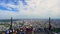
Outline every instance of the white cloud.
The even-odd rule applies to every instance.
[[[21,17],[25,18],[23,17],[29,18],[29,17],[34,18],[34,17],[37,18],[48,18],[49,16],[53,18],[59,18],[60,17],[59,13],[60,15],[60,0],[27,0],[25,1],[29,4],[25,6],[20,2],[22,1],[18,1],[21,3],[20,4],[16,6],[16,5],[9,4],[5,5],[13,8],[18,8],[19,12],[9,12],[9,11],[4,13],[4,11],[2,12],[1,10],[2,14],[6,14],[8,16],[9,14],[9,17],[12,16],[16,18],[19,17],[23,18]],[[3,5],[5,6],[4,3]],[[26,17],[26,16],[27,16],[28,17]]]

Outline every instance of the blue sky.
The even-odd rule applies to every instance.
[[[23,5],[27,5],[28,4],[24,1],[26,0],[0,0],[0,3],[3,4],[1,3],[5,4],[3,5],[0,5],[0,10],[12,11],[18,11],[18,9],[17,8],[13,8],[8,6],[3,6],[6,5],[6,4],[17,5],[15,6],[19,5],[19,1],[21,1]],[[7,8],[11,8],[11,10],[9,9]]]
[[[58,18],[59,20],[60,16],[60,0],[0,0],[0,19],[8,19],[12,16],[14,19],[27,18],[39,18],[43,19],[44,17],[44,19],[49,17],[57,19]]]

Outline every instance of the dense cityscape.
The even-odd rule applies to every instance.
[[[6,20],[4,21],[4,20],[2,21],[0,20],[0,32],[1,34],[55,34],[55,33],[59,33],[60,32],[60,29],[59,28],[60,28],[60,25],[59,25],[60,23],[59,22],[60,22],[60,20],[59,19],[50,19],[50,18],[49,19],[16,19],[15,21],[12,17],[9,21]],[[56,29],[57,28],[57,29]],[[55,31],[56,30],[56,31]]]

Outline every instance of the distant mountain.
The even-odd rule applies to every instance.
[[[12,20],[8,19],[0,19],[0,22],[10,22]],[[17,21],[19,19],[13,19],[13,21]]]
[[[24,20],[41,20],[46,21],[47,20],[48,22],[48,19],[13,19],[13,21],[17,21]],[[0,22],[10,22],[12,20],[10,19],[0,19]],[[60,22],[60,19],[51,19],[51,23],[52,22],[56,21],[54,22]]]

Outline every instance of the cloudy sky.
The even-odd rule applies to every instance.
[[[15,19],[19,18],[17,19],[24,18],[44,18],[44,19],[49,17],[53,18],[57,18],[55,19],[60,18],[60,0],[0,0],[0,19],[9,19],[11,16]]]

